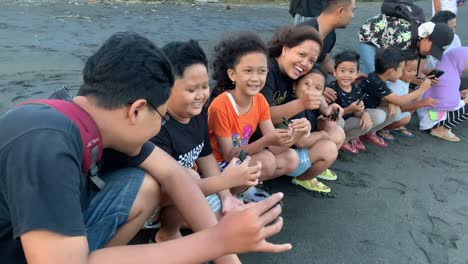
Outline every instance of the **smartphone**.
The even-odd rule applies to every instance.
[[[239,154],[239,158],[240,162],[241,163],[247,158],[248,154],[245,150],[241,150]]]
[[[358,99],[357,104],[358,104],[362,101],[364,100],[367,95],[366,93],[363,93],[361,97]]]
[[[434,76],[434,77],[430,79],[438,78],[441,77],[444,73],[444,71],[435,69],[433,69],[427,76],[435,75]]]

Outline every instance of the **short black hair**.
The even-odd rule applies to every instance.
[[[187,68],[195,64],[201,64],[208,68],[208,61],[206,56],[203,50],[200,46],[198,42],[194,40],[191,40],[187,42],[173,42],[169,43],[162,47],[163,52],[164,52],[171,62],[173,69],[176,78],[182,78],[184,73]]]
[[[418,60],[419,58],[418,54],[412,50],[408,50],[410,49],[401,51],[401,53],[405,61],[409,61]]]
[[[87,61],[83,70],[83,76],[84,82],[78,91],[78,95],[83,96],[91,96],[95,98],[97,106],[110,110],[119,108],[140,99],[146,99],[149,106],[158,107],[166,102],[170,95],[171,88],[174,82],[174,78],[169,60],[164,54],[153,42],[142,36],[133,32],[119,32],[114,34],[108,39],[104,43]]]
[[[346,7],[347,6],[351,4],[352,4],[351,0],[328,0],[324,2],[326,3],[325,4],[322,12],[330,12],[334,11],[337,7],[344,6]]]
[[[327,72],[321,66],[316,64],[310,71],[296,79],[296,83],[298,82],[305,76],[312,73],[316,73],[322,75],[324,78],[326,84],[327,76]]]
[[[402,55],[400,50],[396,48],[387,48],[385,49],[381,49],[377,51],[375,58],[375,71],[377,74],[381,74],[385,73],[388,69],[397,69],[399,66],[401,62],[405,61],[404,57]]]
[[[286,26],[278,30],[267,44],[268,46],[269,55],[272,59],[281,56],[284,47],[293,48],[297,46],[302,44],[304,41],[309,40],[317,43],[322,50],[323,43],[320,34],[316,29],[311,26],[301,24],[297,26]]]
[[[357,68],[358,71],[359,69],[359,64],[360,56],[357,52],[351,51],[344,51],[340,53],[336,55],[335,54],[334,61],[335,61],[334,67],[335,69],[339,66],[338,65],[344,62],[352,62],[356,64]]]
[[[440,11],[435,14],[431,19],[431,22],[436,23],[443,23],[447,24],[448,22],[449,21],[456,18],[456,14],[451,11],[445,10],[444,11]]]
[[[250,53],[264,53],[268,58],[268,51],[266,46],[262,40],[255,33],[249,32],[244,32],[237,34],[232,34],[221,41],[214,47],[215,53],[214,60],[212,64],[213,72],[212,76],[215,83],[212,95],[213,98],[225,91],[234,89],[235,86],[227,74],[228,69],[232,69],[240,62],[240,58]]]

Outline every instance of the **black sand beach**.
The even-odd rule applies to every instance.
[[[289,178],[284,178],[265,184],[269,191],[281,191],[285,193],[284,208],[285,228],[273,241],[290,242],[295,246],[290,252],[279,254],[250,254],[242,256],[244,263],[376,263],[380,264],[397,263],[468,264],[468,123],[453,131],[462,139],[462,143],[451,143],[438,140],[418,131],[416,139],[397,139],[387,150],[368,145],[368,151],[355,156],[344,154],[332,167],[340,175],[337,181],[329,184],[338,197],[334,198],[322,198],[303,191],[292,185]],[[104,2],[90,5],[85,2],[65,1],[0,1],[0,113],[27,98],[45,97],[54,89],[64,84],[75,91],[79,85],[84,61],[113,32],[130,30],[140,32],[160,45],[172,41],[193,38],[199,40],[210,56],[214,43],[227,32],[251,29],[259,32],[266,41],[274,30],[292,21],[285,6],[232,6],[229,10],[221,5],[171,5]],[[357,30],[365,19],[379,12],[379,4],[358,1],[355,18],[348,29],[338,31],[338,42],[335,51],[357,48]],[[458,33],[464,45],[468,44],[468,7],[462,7],[458,16]],[[417,2],[426,9],[426,14],[430,17],[430,1]],[[408,127],[416,131],[417,119]]]

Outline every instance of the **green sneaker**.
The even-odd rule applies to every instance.
[[[326,169],[325,171],[316,177],[317,178],[324,180],[326,180],[333,181],[337,179],[337,177],[336,173],[329,169]]]

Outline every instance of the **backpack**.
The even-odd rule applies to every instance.
[[[405,19],[409,21],[414,22],[419,25],[425,22],[425,17],[423,9],[413,3],[413,0],[384,0],[381,9],[381,13],[390,16]]]
[[[83,158],[82,169],[90,178],[93,183],[101,190],[105,184],[99,177],[99,168],[97,164],[101,160],[103,149],[101,135],[94,121],[88,113],[80,107],[71,101],[72,98],[65,87],[63,87],[56,91],[47,99],[35,99],[26,101],[18,105],[19,106],[30,104],[41,104],[48,105],[64,115],[74,123],[78,127],[83,145]]]

